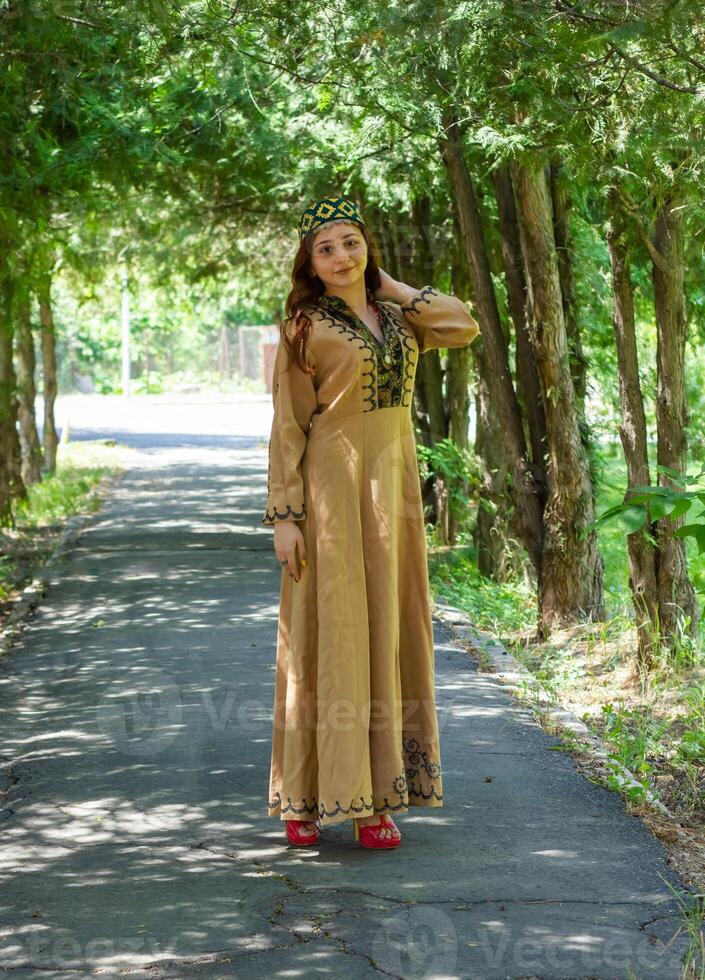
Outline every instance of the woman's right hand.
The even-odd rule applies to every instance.
[[[274,526],[274,548],[277,558],[290,575],[298,582],[301,576],[301,571],[297,557],[297,548],[302,567],[306,567],[306,555],[305,544],[302,532],[297,523],[293,521],[282,521]]]

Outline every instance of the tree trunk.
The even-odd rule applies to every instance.
[[[13,312],[14,284],[9,271],[5,266],[0,282],[0,526],[15,526],[12,503],[16,499],[26,499],[27,493],[21,475],[21,452],[17,430],[16,380],[13,362]]]
[[[398,280],[402,278],[402,270],[397,252],[397,243],[393,227],[387,214],[376,206],[368,206],[367,210],[369,223],[374,230],[374,237],[379,253],[382,266],[392,277]]]
[[[480,341],[467,348],[457,350],[468,354],[475,381],[476,427],[474,450],[482,465],[479,486],[477,517],[473,532],[473,540],[478,556],[478,568],[483,575],[497,582],[505,581],[510,576],[509,544],[512,534],[509,518],[510,509],[506,495],[502,496],[502,488],[506,485],[507,471],[503,464],[505,455],[501,449],[502,436],[490,407],[489,393],[484,378],[487,365],[479,366],[484,354]],[[454,295],[474,304],[471,278],[456,198],[451,194],[454,231],[454,246],[452,254],[452,286]]]
[[[391,250],[398,267],[395,278],[419,288],[434,281],[434,251],[430,236],[430,200],[426,195],[412,199],[407,228],[401,230],[398,247]],[[419,357],[413,394],[415,423],[420,439],[424,446],[430,448],[448,435],[443,396],[443,372],[438,350],[432,350]],[[424,510],[429,521],[438,528],[441,540],[446,541],[442,530],[446,523],[444,514],[439,514],[439,505],[443,506],[445,499],[445,488],[441,486],[433,473],[422,484],[422,495]]]
[[[220,382],[222,383],[231,377],[230,353],[228,333],[227,327],[223,324],[220,330],[220,347],[219,366]]]
[[[588,461],[580,436],[580,418],[570,366],[552,218],[552,209],[544,169],[539,163],[518,162],[513,163],[531,313],[530,336],[544,396],[548,450],[548,497],[544,513],[544,543],[542,573],[539,583],[540,632],[545,636],[552,627],[572,624],[587,618],[603,618],[603,567],[594,531],[582,538],[582,533],[594,517],[593,495]]]
[[[575,390],[581,439],[586,450],[590,474],[590,481],[594,500],[596,477],[591,431],[585,413],[587,374],[587,362],[583,351],[575,290],[573,263],[574,248],[571,241],[569,214],[572,202],[563,172],[564,166],[562,160],[555,160],[549,168],[554,233],[558,262],[559,276],[568,343],[570,368]]]
[[[448,349],[446,381],[446,397],[448,409],[448,436],[463,452],[469,448],[468,424],[470,403],[469,382],[472,366],[472,353],[470,347]],[[451,508],[448,519],[448,544],[456,544],[458,531],[465,523],[464,519]],[[467,486],[457,488],[467,493]]]
[[[565,324],[568,341],[569,360],[576,396],[576,403],[582,420],[585,407],[587,364],[582,347],[575,294],[572,256],[573,252],[570,238],[569,211],[572,204],[563,173],[564,167],[562,161],[556,160],[550,164],[550,180],[554,233]]]
[[[414,396],[418,423],[426,446],[430,447],[446,437],[448,430],[443,397],[443,372],[438,350],[431,350],[418,359]],[[405,236],[411,239],[412,245],[405,250],[400,275],[401,280],[418,288],[434,282],[434,251],[430,236],[430,200],[425,196],[413,200],[410,212],[410,221],[415,234]]]
[[[38,295],[40,312],[44,410],[43,440],[45,459],[45,470],[51,473],[55,472],[58,441],[54,417],[54,406],[57,393],[56,342],[54,323],[51,302],[51,274],[45,273],[38,278]]]
[[[472,347],[448,349],[445,375],[445,409],[444,414],[447,421],[447,435],[463,452],[469,449],[469,424],[470,402],[469,385],[473,364]],[[468,267],[464,261],[460,241],[457,208],[453,207],[453,216],[455,231],[452,254],[451,277],[453,294],[466,301],[473,301]],[[457,543],[458,531],[464,528],[467,522],[465,516],[457,514],[448,501],[449,509],[447,524],[447,544]],[[465,483],[455,489],[468,497],[470,487]]]
[[[546,425],[540,381],[529,339],[526,280],[512,179],[508,167],[495,168],[491,174],[498,210],[498,224],[502,244],[503,264],[507,287],[509,311],[515,328],[516,348],[516,373],[517,391],[527,430],[528,443],[531,448],[531,465],[543,509],[547,495],[545,455],[547,450],[546,435]]]
[[[632,286],[629,264],[629,249],[624,222],[617,205],[616,194],[613,189],[610,195],[611,213],[606,235],[611,261],[613,284],[613,324],[617,350],[622,421],[619,431],[627,466],[627,501],[631,488],[650,485],[646,421],[639,375]],[[649,671],[653,665],[654,647],[658,634],[657,554],[644,531],[639,531],[626,536],[630,567],[629,581],[636,618],[638,642],[638,659],[642,667]]]
[[[485,379],[486,363],[481,364],[483,353],[482,343],[476,342],[469,348],[457,350],[469,351],[475,384],[476,433],[473,450],[482,464],[479,489],[477,517],[473,533],[473,541],[477,552],[478,568],[483,575],[497,582],[504,582],[512,572],[509,559],[509,542],[511,535],[506,497],[502,499],[501,490],[507,479],[507,470],[503,466],[504,455],[501,450],[502,433],[490,405],[490,398]],[[466,252],[462,244],[462,234],[457,205],[453,197],[453,219],[455,231],[452,267],[452,293],[465,301],[474,301],[469,265],[465,257]]]
[[[412,233],[411,248],[408,260],[410,266],[413,270],[419,285],[425,285],[433,282],[435,271],[435,245],[432,234],[431,203],[429,195],[425,194],[412,197],[410,213]]]
[[[680,194],[674,190],[665,200],[656,218],[652,255],[652,273],[657,331],[657,459],[659,466],[685,473],[687,461],[685,382],[684,365],[687,325],[685,314],[683,250],[684,244],[684,215]],[[697,609],[694,592],[688,577],[684,539],[675,537],[674,532],[684,521],[665,518],[656,522],[659,553],[658,572],[658,593],[662,635],[669,643],[687,623],[687,630],[694,635],[697,621]],[[660,472],[658,477],[659,485],[676,486],[666,473]]]
[[[36,424],[35,411],[36,391],[34,379],[36,363],[34,340],[32,333],[30,291],[26,282],[19,282],[16,298],[16,326],[15,337],[17,368],[17,381],[19,434],[22,456],[22,477],[25,484],[34,484],[41,480],[42,453],[41,446]]]
[[[521,416],[510,372],[507,345],[497,307],[474,186],[464,156],[460,133],[455,119],[447,111],[444,121],[444,132],[439,141],[443,161],[448,171],[457,202],[462,242],[472,277],[474,301],[482,333],[475,346],[483,348],[476,353],[489,400],[487,422],[501,433],[501,439],[483,441],[485,452],[492,451],[499,465],[487,460],[489,470],[497,468],[496,479],[493,473],[492,504],[503,508],[508,498],[513,505],[517,530],[540,579],[542,544],[541,508],[536,486],[528,462]]]

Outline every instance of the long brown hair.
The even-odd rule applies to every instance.
[[[280,324],[280,337],[291,358],[303,372],[312,375],[315,371],[306,364],[306,346],[312,325],[310,317],[304,312],[307,307],[315,306],[324,291],[323,282],[308,271],[314,235],[309,234],[300,243],[294,258],[292,273],[292,288],[287,297],[285,305],[286,315]],[[357,225],[366,241],[368,251],[367,264],[364,272],[366,289],[373,293],[378,289],[381,283],[379,271],[379,253],[374,238],[364,225]]]

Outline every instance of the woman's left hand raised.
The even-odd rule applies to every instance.
[[[418,290],[394,279],[387,273],[383,269],[379,268],[380,280],[380,287],[374,293],[374,298],[382,302],[388,301],[396,303],[400,305],[408,301],[412,296],[417,294]]]

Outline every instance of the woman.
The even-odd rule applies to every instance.
[[[316,844],[320,826],[354,819],[355,839],[368,848],[397,846],[402,836],[389,814],[407,811],[409,806],[442,806],[440,752],[434,688],[434,654],[423,509],[411,413],[413,387],[418,356],[429,349],[466,346],[480,331],[464,303],[429,286],[418,290],[395,280],[379,268],[376,250],[356,203],[346,198],[323,198],[305,210],[299,223],[299,245],[273,372],[274,415],[269,444],[268,493],[264,524],[274,527],[274,551],[282,565],[268,814],[286,820],[290,844]]]

